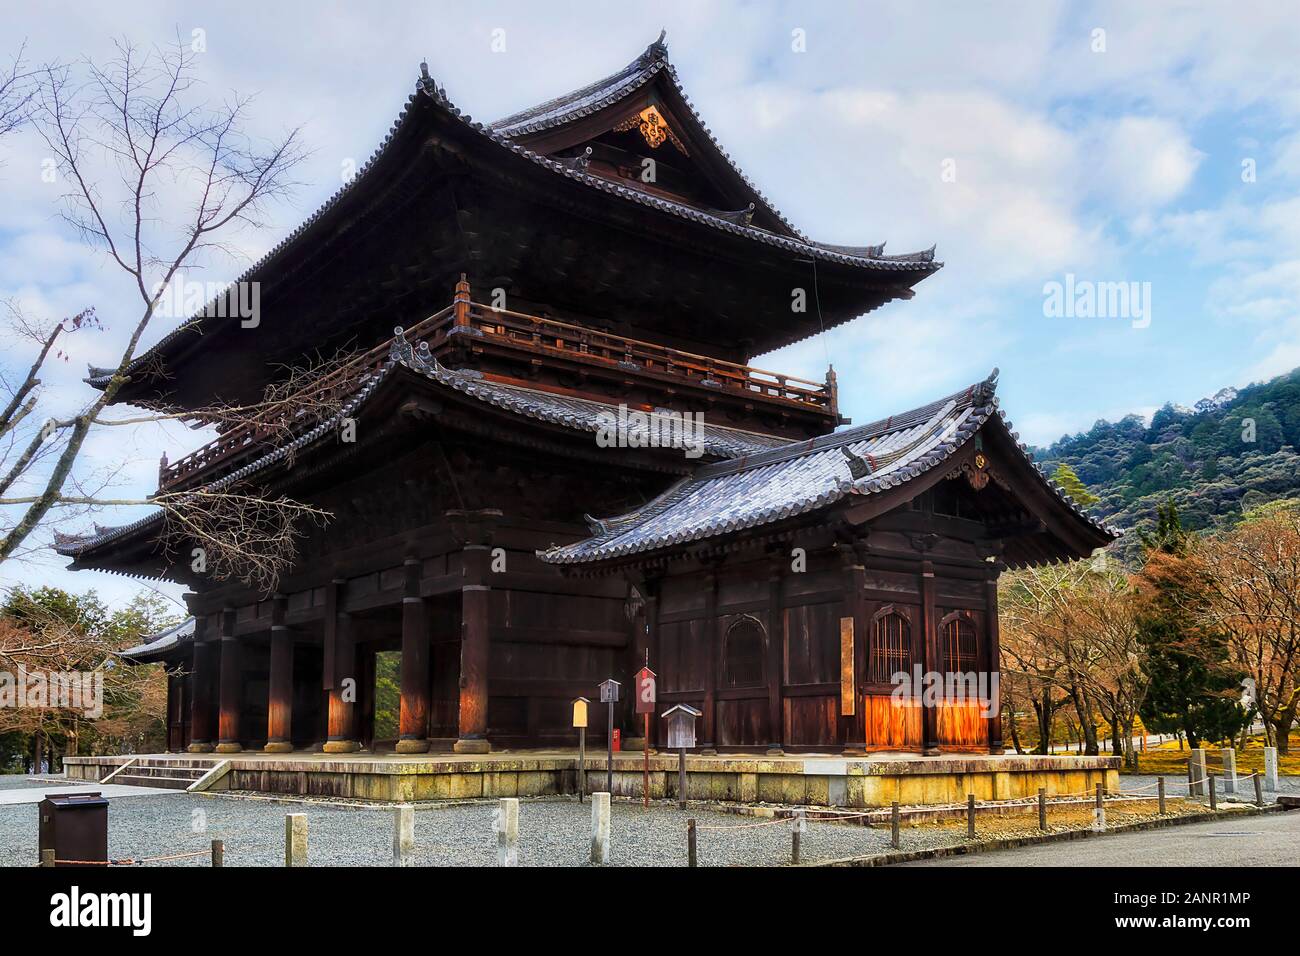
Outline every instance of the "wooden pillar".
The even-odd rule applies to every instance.
[[[178,752],[184,748],[181,739],[181,711],[182,695],[181,688],[182,676],[175,668],[165,667],[167,696],[166,705],[166,751],[173,753]]]
[[[359,681],[352,618],[347,612],[340,611],[335,614],[334,639],[334,683],[330,690],[328,705],[328,735],[323,750],[327,753],[343,753],[354,752],[360,749],[356,724],[356,715]]]
[[[850,702],[841,701],[843,739],[846,753],[865,755],[865,702],[860,689],[863,684],[867,635],[863,595],[865,588],[865,572],[862,553],[856,546],[852,548],[842,546],[843,573],[842,578],[843,597],[842,610],[843,617],[851,622],[851,645],[847,662],[842,659],[841,664],[851,670],[851,675],[842,674],[842,679],[847,678],[847,693],[852,698]],[[842,641],[847,637],[842,633]]]
[[[720,673],[719,661],[721,641],[718,634],[717,605],[718,575],[716,566],[709,566],[704,575],[705,596],[706,600],[704,622],[705,692],[703,707],[703,740],[700,744],[701,751],[708,753],[716,752],[717,733],[716,716],[716,691]]]
[[[1000,675],[1000,637],[998,603],[998,579],[997,572],[986,583],[986,669],[989,676],[989,691],[995,713],[988,720],[988,744],[990,754],[1000,754],[1005,751],[1002,736],[1002,718],[1000,710],[1000,684],[993,684],[993,675]]]
[[[242,703],[242,663],[241,646],[235,635],[235,610],[227,607],[221,614],[220,660],[218,735],[219,742],[215,750],[219,753],[238,753],[243,749],[240,740],[240,715]]]
[[[467,543],[462,552],[462,571],[464,578],[462,589],[461,642],[458,738],[453,748],[456,753],[488,753],[490,749],[487,733],[489,639],[488,631],[491,588],[487,583],[490,566],[490,548],[485,542]]]
[[[455,287],[453,302],[454,325],[463,328],[470,325],[471,290],[465,274],[463,272]]]
[[[191,753],[204,753],[212,751],[214,739],[213,703],[212,694],[216,647],[207,637],[208,617],[196,616],[191,668],[191,741],[187,749]]]
[[[423,753],[429,749],[428,733],[430,702],[430,646],[425,601],[420,595],[421,560],[409,557],[405,562],[405,588],[403,601],[400,690],[399,736],[396,746],[397,753]]]
[[[936,590],[933,566],[930,561],[923,561],[921,577],[922,649],[922,673],[926,674],[935,669],[940,660],[937,647]],[[937,729],[937,709],[933,706],[926,706],[922,699],[922,721],[923,755],[936,755],[940,753]]]
[[[268,694],[268,719],[267,742],[263,751],[271,753],[286,753],[292,751],[293,670],[294,656],[293,633],[284,623],[288,599],[280,593],[272,597],[272,614],[269,681]]]
[[[784,672],[785,618],[782,602],[782,581],[786,558],[780,555],[773,557],[769,567],[768,586],[768,636],[766,670],[768,692],[769,754],[778,755],[783,753],[784,728],[782,692]]]

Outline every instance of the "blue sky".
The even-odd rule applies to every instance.
[[[697,108],[745,171],[801,230],[822,241],[857,244],[885,241],[894,253],[936,245],[946,268],[918,288],[917,296],[806,343],[758,359],[761,366],[820,379],[829,355],[839,370],[845,412],[860,422],[918,404],[1002,368],[1002,403],[1027,441],[1041,443],[1131,411],[1148,413],[1167,400],[1189,404],[1225,385],[1243,385],[1300,365],[1300,20],[1285,4],[828,3],[462,4],[458,3],[33,5],[7,11],[0,57],[10,57],[25,36],[29,61],[104,57],[116,35],[146,46],[200,30],[207,46],[197,65],[210,96],[255,92],[254,128],[269,137],[299,124],[312,155],[300,171],[301,188],[271,211],[269,228],[237,236],[232,257],[211,261],[200,279],[226,281],[276,243],[338,187],[343,164],[368,158],[400,110],[424,58],[457,105],[487,120],[564,92],[623,66],[666,26],[671,57]],[[85,401],[84,365],[111,361],[135,307],[124,277],[78,241],[56,215],[60,186],[41,182],[42,145],[31,135],[0,140],[0,299],[17,299],[35,315],[60,316],[94,304],[108,329],[75,339],[67,364],[45,376],[50,406],[69,411]],[[153,490],[159,454],[180,455],[203,440],[193,432],[151,425],[94,441],[86,466],[112,472],[117,494],[139,496]],[[1150,283],[1150,326],[1125,320],[1045,317],[1043,286],[1069,274],[1082,281]],[[108,575],[63,573],[61,560],[34,554],[26,565],[0,569],[0,584],[39,579],[124,599],[137,585]],[[28,356],[13,343],[0,362],[10,376]],[[140,511],[122,508],[97,516],[104,525],[129,520]],[[173,323],[159,322],[147,338],[156,341]],[[1254,162],[1255,181],[1242,181],[1245,160]]]

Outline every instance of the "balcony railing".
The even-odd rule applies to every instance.
[[[726,361],[548,318],[519,313],[470,302],[460,316],[454,315],[438,330],[439,338],[429,342],[436,355],[444,337],[461,327],[500,343],[530,352],[676,378],[707,388],[738,390],[769,398],[788,401],[829,412],[833,411],[834,396],[831,382],[819,382]]]
[[[496,309],[470,300],[468,285],[461,281],[453,305],[422,320],[404,332],[405,340],[414,344],[427,341],[434,356],[445,355],[466,337],[507,349],[605,369],[640,373],[669,385],[677,383],[836,417],[837,399],[833,373],[823,383],[743,365],[538,316]],[[388,360],[392,338],[347,359],[284,400],[270,402],[205,445],[173,463],[160,462],[159,486],[165,491],[255,450],[265,450],[315,426],[320,417],[312,410],[336,407],[341,399],[359,390]]]

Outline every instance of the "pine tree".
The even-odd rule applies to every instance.
[[[1058,464],[1052,477],[1055,482],[1064,489],[1079,507],[1088,508],[1099,502],[1100,498],[1089,491],[1087,487],[1070,465],[1063,461]]]

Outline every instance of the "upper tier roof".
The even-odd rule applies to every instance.
[[[373,271],[380,287],[424,271],[399,301],[417,310],[420,289],[441,285],[441,273],[475,272],[474,261],[426,260],[423,271],[398,259],[416,250],[383,246],[396,241],[393,220],[410,215],[412,189],[429,189],[454,160],[514,183],[529,202],[554,200],[562,209],[598,211],[605,225],[637,244],[638,261],[685,276],[685,250],[698,263],[703,249],[716,249],[715,295],[688,297],[684,287],[674,295],[678,309],[697,330],[711,325],[700,312],[710,300],[720,316],[729,307],[750,316],[744,333],[718,323],[722,342],[750,335],[752,354],[769,351],[913,293],[911,287],[941,267],[932,249],[904,255],[884,255],[884,243],[854,247],[812,242],[791,226],[721,149],[686,98],[660,40],[623,70],[587,87],[487,126],[462,113],[423,68],[416,90],[382,144],[360,171],[297,229],[231,284],[262,283],[261,363],[243,361],[239,377],[256,385],[292,360],[298,329],[311,327],[318,333],[300,352],[319,350],[325,332],[342,341],[352,323],[374,311],[349,300],[352,288]],[[569,138],[585,135],[640,104],[648,96],[672,113],[692,147],[691,159],[717,186],[718,192],[741,209],[710,208],[588,171],[582,159],[550,155]],[[178,407],[201,407],[232,375],[193,375],[193,363],[236,363],[236,352],[247,351],[247,332],[218,305],[229,290],[130,363],[119,401],[171,395]],[[460,254],[481,258],[485,279],[509,268],[519,239],[500,235],[501,218],[512,208],[508,203],[483,218],[484,234],[452,229],[468,245]],[[804,277],[809,260],[822,263],[818,301],[825,316],[790,314],[788,279],[772,267]],[[757,285],[752,276],[781,282],[784,318],[759,321],[755,304],[737,299],[740,290]],[[598,297],[617,313],[622,296],[631,305],[638,284],[606,279]],[[92,367],[87,382],[102,389],[112,370]],[[774,289],[763,289],[765,308],[776,316]],[[388,315],[387,320],[411,324],[422,315]],[[339,269],[338,255],[348,254],[349,269]],[[490,190],[481,193],[497,204],[501,194]],[[354,254],[367,235],[366,257]],[[620,322],[622,313],[602,317]],[[249,399],[229,393],[224,400]]]

